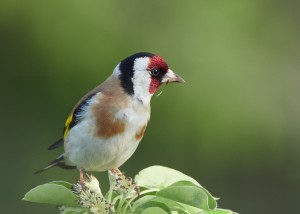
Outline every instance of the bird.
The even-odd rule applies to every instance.
[[[62,138],[51,145],[48,150],[56,149],[60,147],[64,147],[64,153],[36,173],[42,172],[55,166],[65,169],[78,169],[80,172],[80,181],[82,181],[85,171],[92,171],[99,172],[117,169],[127,161],[133,154],[136,150],[145,132],[148,123],[150,119],[150,101],[152,96],[162,84],[166,84],[174,82],[181,83],[185,83],[184,79],[170,69],[167,63],[161,56],[147,52],[141,52],[132,55],[124,59],[114,68],[113,72],[105,81],[82,97],[72,110],[67,119],[64,126]]]

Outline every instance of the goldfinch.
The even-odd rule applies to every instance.
[[[177,82],[181,83],[185,82],[181,77],[173,72],[161,56],[145,52],[141,52],[128,57],[121,61],[115,68],[111,76],[107,78],[104,82],[85,95],[74,107],[66,121],[63,132],[63,137],[49,147],[48,149],[52,150],[62,146],[64,147],[64,153],[44,168],[37,172],[41,172],[55,166],[67,169],[79,168],[80,172],[80,180],[82,180],[84,171],[106,171],[112,169],[117,169],[132,156],[143,136],[150,118],[150,101],[152,96],[163,83]]]

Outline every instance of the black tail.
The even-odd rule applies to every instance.
[[[75,166],[71,166],[67,165],[64,163],[64,159],[63,155],[61,155],[49,164],[43,168],[35,172],[35,174],[40,173],[51,168],[55,166],[57,166],[64,169],[74,169],[77,167]]]
[[[64,142],[63,138],[60,139],[54,143],[50,146],[49,146],[48,150],[52,150],[57,148],[63,146]]]

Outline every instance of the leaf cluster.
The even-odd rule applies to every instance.
[[[217,208],[217,199],[214,197],[194,179],[176,170],[160,166],[152,166],[139,172],[135,177],[134,182],[125,177],[115,177],[115,175],[109,174],[110,188],[108,192],[103,196],[100,189],[98,181],[93,177],[86,186],[87,188],[78,192],[74,191],[74,184],[62,181],[47,183],[36,187],[31,190],[24,196],[23,200],[39,203],[43,203],[57,205],[60,207],[60,212],[64,214],[114,213],[152,214],[177,214],[181,213],[188,214],[235,214],[231,211]],[[139,194],[136,193],[136,185],[140,188]],[[84,197],[80,195],[83,191],[85,193]]]

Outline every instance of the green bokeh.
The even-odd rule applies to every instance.
[[[45,148],[61,136],[63,124],[71,109],[80,97],[109,76],[116,64],[125,57],[139,51],[155,52],[165,57],[170,67],[188,82],[184,84],[164,86],[162,96],[152,98],[152,116],[144,138],[134,156],[121,167],[131,177],[145,167],[157,164],[174,168],[195,178],[215,196],[221,197],[220,206],[242,213],[296,213],[300,187],[300,143],[300,6],[298,1],[232,1],[160,1],[156,0],[148,1],[129,0],[125,1],[79,1],[75,0],[53,1],[28,1],[2,0],[0,4],[0,85],[1,105],[0,109],[1,169],[1,207],[3,213],[55,213],[55,207],[19,201],[30,188],[54,180],[63,180],[74,182],[78,177],[78,171],[66,171],[56,168],[38,175],[32,173],[59,155],[61,151],[47,152]],[[106,173],[96,173],[105,189],[107,182]]]

